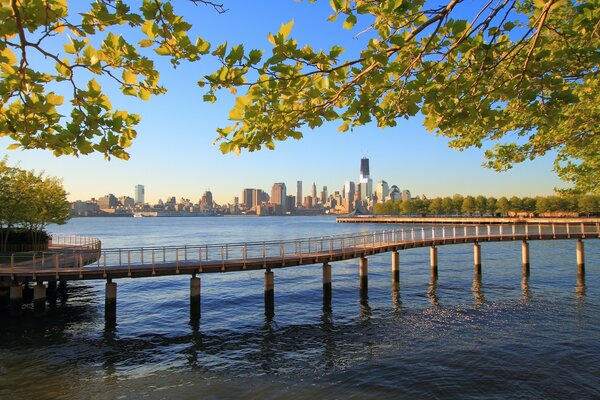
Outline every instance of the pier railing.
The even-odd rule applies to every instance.
[[[29,254],[14,254],[0,258],[0,273],[28,269],[38,270],[51,269],[58,271],[59,269],[124,268],[151,266],[153,270],[163,265],[196,265],[202,270],[202,265],[222,264],[224,272],[226,264],[236,262],[245,265],[246,262],[262,260],[266,265],[268,261],[279,260],[283,262],[293,259],[297,264],[306,264],[310,260],[318,263],[320,256],[325,262],[327,257],[353,258],[371,248],[376,253],[401,244],[411,247],[430,246],[472,242],[499,241],[586,238],[600,238],[600,224],[576,223],[554,224],[525,224],[426,226],[338,235],[274,241],[244,242],[221,244],[192,244],[181,246],[150,246],[146,247],[102,249],[99,239],[82,237],[52,235],[52,251]]]

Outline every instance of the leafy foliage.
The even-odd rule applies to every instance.
[[[126,149],[137,134],[135,128],[141,117],[123,110],[115,110],[96,77],[108,78],[119,86],[123,94],[147,100],[153,95],[165,93],[166,89],[158,85],[159,74],[150,55],[167,56],[175,67],[182,60],[195,61],[208,52],[211,45],[198,37],[193,44],[187,33],[191,27],[181,16],[176,15],[170,1],[144,0],[136,13],[122,0],[101,0],[93,2],[82,14],[70,11],[67,0],[0,0],[0,7],[0,78],[0,136],[10,136],[16,143],[9,148],[45,148],[53,151],[55,155],[101,153],[108,157],[129,158]],[[71,93],[68,103],[51,88],[60,88],[62,92]],[[41,55],[47,60],[41,65],[32,60]],[[144,36],[137,43],[129,40],[140,33]],[[60,43],[62,48],[54,49],[56,43]],[[63,110],[70,112],[68,116],[62,114]],[[128,34],[114,33],[124,31]]]
[[[355,57],[346,57],[340,44],[324,50],[300,44],[291,37],[293,21],[282,24],[278,33],[268,35],[271,52],[223,43],[213,48],[201,38],[190,39],[190,24],[175,12],[170,1],[144,0],[136,12],[123,0],[96,0],[80,15],[70,10],[67,0],[0,0],[0,136],[9,136],[16,142],[11,147],[48,148],[57,155],[101,153],[108,157],[128,158],[127,148],[135,137],[139,116],[123,110],[115,110],[96,77],[116,83],[124,94],[145,100],[167,90],[159,85],[159,72],[152,61],[158,56],[167,57],[175,67],[183,60],[196,61],[205,55],[218,59],[222,66],[197,82],[206,89],[203,100],[214,103],[223,88],[238,96],[229,114],[232,124],[217,130],[221,152],[253,151],[266,147],[273,150],[276,141],[301,138],[303,127],[317,128],[327,121],[339,121],[341,132],[373,122],[380,127],[394,127],[400,119],[422,114],[426,129],[449,138],[451,146],[460,150],[471,147],[486,147],[484,165],[500,171],[510,169],[511,165],[549,153],[556,155],[554,168],[562,179],[574,183],[574,192],[599,192],[600,171],[599,140],[600,66],[600,0],[504,0],[463,4],[463,0],[447,0],[447,4],[423,0],[331,0],[331,23],[338,23],[354,37],[364,38],[364,49]],[[223,13],[223,6],[209,1],[189,0],[209,5]],[[34,54],[46,58],[40,67],[32,61]],[[463,9],[478,3],[480,10]],[[72,93],[66,100],[64,86]],[[60,50],[51,47],[60,41]]]
[[[409,200],[388,201],[384,203],[378,203],[374,205],[374,213],[386,215],[443,215],[447,216],[462,215],[506,215],[514,213],[540,214],[555,213],[577,213],[581,215],[600,214],[600,195],[583,195],[539,196],[535,198],[527,197],[521,198],[514,196],[509,199],[505,197],[498,198],[481,196],[466,196],[456,195],[452,197],[425,199],[416,198]]]
[[[229,117],[235,123],[218,131],[222,151],[258,150],[263,146],[273,149],[275,141],[302,137],[302,127],[318,128],[326,121],[340,120],[340,132],[375,121],[378,127],[395,127],[399,118],[408,118],[422,112],[426,129],[451,139],[450,146],[460,150],[470,147],[487,147],[484,165],[499,171],[509,169],[513,164],[554,152],[556,156],[554,168],[562,179],[573,182],[577,192],[598,192],[600,179],[599,132],[600,78],[597,71],[600,60],[600,0],[508,0],[481,2],[481,9],[464,19],[459,18],[462,0],[449,0],[446,5],[436,6],[433,1],[363,0],[343,1],[331,0],[334,13],[329,20],[344,19],[343,26],[354,34],[368,36],[368,42],[358,58],[344,59],[342,46],[334,46],[328,51],[300,45],[290,36],[290,24],[284,24],[276,35],[268,36],[273,48],[264,60],[244,55],[219,53],[223,66],[203,81],[210,89],[207,97],[213,102],[219,88],[248,87],[239,97]]]
[[[34,243],[46,237],[44,230],[48,224],[65,224],[69,218],[70,203],[66,199],[67,194],[60,180],[54,177],[47,177],[42,174],[8,166],[5,160],[0,160],[0,233],[0,249],[10,242],[10,233],[22,230],[28,231]]]

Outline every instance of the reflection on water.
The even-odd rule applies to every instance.
[[[474,274],[472,286],[472,290],[474,301],[474,308],[479,308],[484,305],[485,301],[485,297],[482,290],[482,278],[481,274]]]
[[[521,285],[521,301],[524,305],[528,304],[528,303],[532,296],[531,293],[529,285],[529,275],[524,275],[522,276]]]
[[[437,283],[437,275],[433,276],[433,274],[430,278],[427,294],[430,300],[432,306],[439,306],[439,299],[436,292],[438,284]]]

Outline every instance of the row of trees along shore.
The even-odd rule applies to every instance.
[[[374,213],[380,215],[410,215],[414,214],[425,215],[501,215],[501,216],[522,214],[529,215],[567,216],[583,215],[587,216],[600,213],[600,196],[592,195],[552,196],[525,197],[521,198],[514,196],[510,198],[504,197],[499,198],[480,196],[464,196],[457,194],[452,197],[441,197],[429,199],[422,199],[418,198],[407,200],[388,201],[384,203],[375,204]]]
[[[66,198],[67,194],[62,185],[61,181],[57,178],[7,165],[6,159],[0,161],[0,252],[43,250],[47,248],[49,237],[45,230],[48,224],[64,224],[69,218],[70,205]]]

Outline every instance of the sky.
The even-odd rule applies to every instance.
[[[71,201],[95,198],[108,194],[133,196],[135,184],[145,185],[146,201],[152,203],[171,196],[188,198],[196,202],[209,189],[218,204],[232,203],[234,195],[241,197],[243,188],[260,188],[270,193],[274,182],[285,182],[289,194],[296,195],[296,181],[302,180],[305,196],[315,181],[318,190],[327,185],[329,193],[342,189],[345,180],[358,181],[361,157],[370,158],[370,172],[374,183],[382,179],[417,196],[423,194],[428,197],[451,196],[456,193],[497,197],[551,195],[556,187],[566,187],[552,171],[553,154],[517,165],[511,171],[500,173],[482,167],[484,149],[471,149],[460,152],[447,147],[448,139],[426,132],[420,114],[408,120],[400,120],[396,127],[381,129],[372,124],[343,133],[337,133],[338,123],[328,123],[316,129],[303,128],[304,139],[278,142],[274,151],[266,150],[223,155],[214,143],[217,128],[229,125],[228,114],[234,98],[222,92],[216,104],[202,102],[203,90],[196,85],[197,80],[215,68],[208,59],[194,64],[183,64],[173,70],[165,59],[160,65],[161,83],[169,92],[146,101],[120,95],[116,87],[108,91],[114,107],[139,114],[143,120],[137,127],[138,136],[128,151],[132,157],[127,161],[112,159],[108,161],[101,155],[55,157],[46,150],[5,150],[13,141],[0,137],[0,157],[8,156],[9,164],[39,171],[61,178]],[[227,40],[230,46],[242,42],[247,50],[253,48],[269,49],[268,32],[276,33],[282,24],[294,20],[292,35],[302,45],[309,43],[315,48],[327,49],[336,43],[346,47],[349,54],[358,51],[362,39],[353,36],[365,27],[360,21],[352,32],[342,30],[340,21],[335,23],[325,22],[331,11],[327,0],[314,3],[286,0],[225,0],[226,13],[218,14],[208,7],[177,1],[175,9],[193,24],[191,36],[199,35],[215,45]]]

